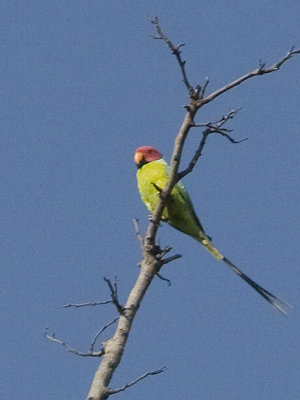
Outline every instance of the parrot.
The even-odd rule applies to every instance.
[[[215,247],[213,246],[211,237],[205,231],[198,218],[188,193],[185,188],[182,182],[178,181],[173,188],[167,202],[162,214],[161,220],[167,223],[176,229],[191,237],[202,244],[207,251],[216,259],[225,263],[233,271],[246,282],[277,310],[287,315],[285,308],[291,306],[259,285],[245,274],[238,268]],[[160,193],[163,189],[168,179],[170,168],[160,152],[155,148],[151,146],[141,146],[134,152],[134,161],[137,167],[137,182],[138,188],[142,201],[151,213],[153,213],[160,199]]]

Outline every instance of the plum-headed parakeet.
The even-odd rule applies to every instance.
[[[239,276],[251,286],[275,308],[285,314],[287,313],[283,307],[290,305],[267,291],[247,276],[213,246],[211,242],[211,238],[206,234],[195,212],[189,196],[180,180],[174,187],[164,209],[161,219],[175,228],[190,236],[199,242],[218,260],[222,260]],[[170,168],[158,150],[151,146],[142,146],[135,151],[134,158],[137,168],[137,179],[138,187],[142,200],[151,213],[154,211],[159,200],[159,194],[167,182]]]

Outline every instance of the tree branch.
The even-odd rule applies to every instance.
[[[235,115],[239,109],[236,110],[233,110],[219,120],[215,122],[209,122],[205,124],[194,124],[193,127],[207,127],[203,132],[201,141],[194,155],[187,168],[182,171],[178,173],[178,180],[180,180],[188,174],[192,172],[198,160],[202,154],[203,149],[206,143],[207,137],[212,133],[217,133],[221,135],[226,137],[231,143],[237,144],[247,140],[247,138],[239,141],[236,141],[227,133],[233,131],[222,127],[224,124],[231,119],[233,119]]]
[[[143,243],[143,260],[140,264],[140,272],[136,282],[128,297],[127,301],[121,313],[116,331],[112,338],[104,343],[104,353],[102,360],[93,380],[88,396],[88,400],[104,400],[116,391],[112,391],[108,386],[114,372],[119,364],[137,311],[146,292],[154,277],[159,271],[162,260],[158,260],[161,250],[155,243],[155,239],[164,208],[174,186],[178,181],[180,177],[188,173],[186,170],[178,173],[182,151],[188,134],[190,129],[195,126],[194,122],[194,118],[199,109],[204,105],[212,101],[217,97],[252,77],[269,73],[278,70],[284,62],[288,60],[295,54],[299,54],[300,50],[291,49],[286,56],[269,68],[265,68],[263,64],[257,69],[239,78],[204,98],[205,91],[209,82],[207,78],[203,87],[197,86],[194,88],[190,85],[185,68],[185,63],[181,58],[180,49],[182,45],[175,47],[171,41],[164,35],[158,23],[158,19],[154,18],[152,22],[158,34],[155,38],[162,40],[167,44],[171,51],[176,57],[180,67],[184,83],[189,92],[190,98],[189,104],[185,107],[187,111],[181,126],[175,139],[173,151],[170,164],[170,169],[169,178],[164,188],[161,189],[159,201],[152,215]],[[200,156],[206,141],[208,134],[207,132],[203,143],[199,145],[198,150],[188,168],[192,169]],[[211,131],[217,132],[231,140],[227,130],[221,126],[217,127],[212,125],[205,128]],[[131,384],[127,384],[123,388],[117,389],[117,392],[122,391],[136,383],[135,381]],[[137,381],[144,379],[141,376]],[[179,254],[173,257],[178,258]]]
[[[154,17],[151,22],[155,26],[158,36],[151,36],[155,39],[162,40],[167,44],[171,51],[176,57],[181,70],[182,78],[183,76],[183,81],[191,96],[194,92],[194,91],[193,87],[189,83],[185,69],[185,61],[182,61],[180,48],[184,46],[186,44],[180,44],[176,46],[174,46],[172,42],[169,40],[167,36],[165,36],[158,22],[158,18]]]
[[[111,292],[111,301],[116,307],[118,312],[121,314],[123,313],[124,307],[119,303],[118,296],[117,283],[116,281],[112,283],[109,278],[104,277],[104,279],[107,284],[108,285]]]
[[[81,303],[75,304],[77,303],[72,303],[64,305],[62,306],[65,308],[72,308],[70,307],[77,308],[90,306],[94,307],[92,306],[104,305],[112,303],[112,300],[105,300],[107,301],[95,302],[89,302]]]
[[[47,329],[45,329],[44,336],[49,340],[53,342],[61,345],[67,349],[70,352],[79,356],[84,357],[101,357],[104,353],[103,349],[98,352],[88,351],[90,352],[84,353],[79,351],[73,348],[66,343],[66,342],[59,339],[55,338],[55,334],[54,331],[52,335],[50,335],[47,333]]]
[[[91,353],[95,352],[94,351],[94,347],[96,343],[96,342],[101,334],[110,326],[116,322],[119,318],[120,317],[116,317],[116,318],[109,322],[98,331],[94,337],[91,343],[89,351]]]
[[[135,230],[136,236],[140,243],[141,247],[141,249],[143,249],[144,239],[141,234],[139,228],[139,221],[136,217],[133,221]]]
[[[239,85],[243,82],[253,77],[262,75],[278,71],[283,64],[294,56],[300,54],[300,49],[294,50],[294,47],[292,47],[283,58],[269,68],[265,68],[265,64],[261,62],[258,68],[246,74],[226,85],[212,93],[205,98],[201,99],[197,102],[197,107],[201,107],[202,105],[207,104],[212,101],[217,97],[229,90]]]
[[[131,382],[127,384],[120,388],[116,389],[109,389],[109,395],[119,393],[125,390],[141,381],[149,376],[153,376],[161,373],[165,371],[167,367],[163,367],[157,370],[148,372],[144,374],[138,378]]]

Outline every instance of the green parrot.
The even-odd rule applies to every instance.
[[[210,236],[207,235],[196,214],[189,196],[180,180],[174,187],[166,206],[162,214],[162,220],[182,232],[190,236],[202,244],[206,250],[214,256],[218,260],[224,261],[232,270],[252,287],[265,299],[274,307],[282,313],[287,314],[284,307],[290,307],[290,305],[260,286],[241,271],[216,248],[212,245]],[[134,160],[138,169],[137,172],[137,178],[138,188],[143,202],[151,213],[154,211],[159,200],[159,196],[160,192],[164,187],[168,179],[168,175],[170,168],[158,150],[151,146],[142,146],[137,149],[134,154]]]

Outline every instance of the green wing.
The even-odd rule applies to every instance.
[[[169,200],[163,212],[162,218],[172,226],[177,229],[199,241],[201,241],[208,238],[194,210],[191,200],[182,183],[178,182],[173,189]],[[137,174],[138,185],[142,200],[150,211],[153,212],[159,200],[159,193],[161,188],[162,190],[167,181],[170,168],[166,162],[161,159],[144,165],[144,166],[138,169]]]
[[[193,205],[187,192],[182,182],[178,182],[175,186],[172,191],[171,197],[169,201],[167,206],[169,217],[168,223],[177,229],[191,236],[195,239],[201,241],[207,237],[198,217],[195,212]]]

